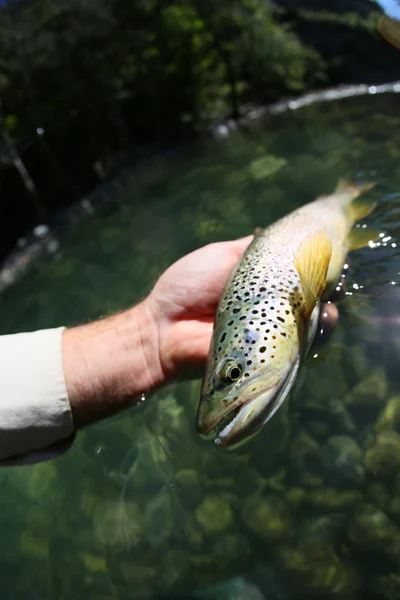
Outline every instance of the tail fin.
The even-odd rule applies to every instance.
[[[335,192],[338,193],[345,194],[345,197],[343,205],[347,211],[350,219],[353,222],[357,221],[369,215],[375,208],[376,204],[373,200],[369,199],[358,200],[359,196],[366,192],[375,186],[375,182],[371,182],[363,184],[358,184],[350,182],[345,179],[339,179]]]

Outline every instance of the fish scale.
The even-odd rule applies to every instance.
[[[313,267],[318,277],[319,260],[322,268],[324,252],[331,252],[327,258],[324,283],[325,293],[330,292],[339,279],[349,247],[348,235],[356,217],[370,213],[371,203],[351,208],[353,200],[372,185],[361,186],[340,182],[334,195],[322,197],[300,208],[258,233],[231,274],[217,309],[212,340],[203,383],[197,418],[197,427],[200,432],[207,433],[223,422],[228,415],[233,416],[232,421],[220,432],[216,442],[222,445],[227,445],[249,435],[270,419],[282,403],[294,381],[303,359],[315,334],[319,315],[319,296],[312,306],[308,277],[313,284]]]

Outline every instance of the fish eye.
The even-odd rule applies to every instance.
[[[241,368],[238,366],[234,366],[230,368],[229,375],[229,379],[232,381],[237,381],[239,378],[241,374]]]
[[[225,385],[234,383],[239,380],[242,374],[242,365],[236,360],[229,359],[225,359],[218,367],[215,374],[214,384],[217,389],[223,389]]]

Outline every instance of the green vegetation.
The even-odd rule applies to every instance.
[[[237,115],[243,101],[272,99],[284,93],[302,90],[315,74],[318,58],[315,52],[304,47],[287,25],[281,25],[275,20],[279,10],[264,0],[239,0],[232,4],[226,0],[176,0],[172,1],[142,0],[129,4],[124,0],[93,0],[83,3],[77,0],[41,0],[19,3],[9,0],[0,10],[0,96],[2,100],[3,118],[0,127],[15,139],[33,141],[37,127],[42,127],[59,150],[73,146],[76,152],[76,135],[81,143],[80,154],[96,160],[106,157],[135,140],[150,141],[164,134],[175,132],[184,123],[196,123],[211,116]]]
[[[209,125],[230,117],[236,118],[247,106],[269,102],[322,86],[347,81],[374,81],[376,72],[385,80],[392,79],[393,51],[375,32],[377,13],[373,2],[368,16],[360,17],[350,2],[348,13],[337,15],[334,4],[319,11],[287,10],[271,0],[90,0],[4,0],[0,4],[0,178],[3,197],[13,199],[7,221],[0,229],[0,255],[14,244],[16,238],[39,221],[48,221],[53,214],[88,193],[102,180],[115,175],[121,167],[143,157],[143,148],[169,147],[200,133]]]

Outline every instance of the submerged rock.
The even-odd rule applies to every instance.
[[[390,397],[385,407],[379,416],[375,426],[376,431],[380,431],[394,429],[400,427],[400,395],[395,395]]]
[[[373,552],[379,551],[393,558],[400,559],[400,531],[394,522],[381,510],[371,504],[367,504],[355,513],[349,523],[348,534],[350,541],[361,550],[365,552],[369,550]]]
[[[115,501],[108,500],[104,501],[97,500],[92,517],[92,521],[97,543],[104,548],[109,548],[113,550],[124,550],[134,546],[141,541],[143,536],[145,527],[143,514],[139,507],[136,503],[122,499]]]
[[[378,576],[373,582],[373,588],[378,597],[387,600],[400,600],[400,575],[396,573],[389,573],[391,574]]]
[[[350,485],[356,485],[362,482],[364,478],[363,451],[354,439],[348,436],[332,436],[328,441],[322,452],[324,465],[326,470],[325,478],[333,485],[341,486]]]
[[[278,558],[289,579],[291,588],[296,594],[300,591],[318,593],[342,594],[354,592],[360,585],[360,579],[354,568],[341,559],[330,544],[322,542],[305,543],[299,548],[285,548],[278,550]]]
[[[378,408],[382,407],[384,401],[387,397],[388,389],[388,382],[384,367],[376,367],[372,372],[355,386],[346,397],[345,400],[346,405],[350,407],[367,407]]]
[[[387,487],[387,486],[380,482],[376,481],[371,481],[367,486],[365,491],[366,497],[369,500],[384,511],[385,511],[388,506],[392,496]]]
[[[392,431],[383,431],[377,435],[372,446],[366,451],[364,460],[366,468],[377,477],[384,477],[394,475],[400,468],[400,436]]]
[[[355,491],[343,491],[331,488],[322,488],[324,489],[310,490],[307,495],[305,502],[315,508],[331,511],[348,509],[362,502],[362,496],[361,492]]]
[[[289,508],[286,502],[278,495],[260,496],[262,495],[254,495],[247,498],[244,503],[242,510],[242,518],[248,529],[266,541],[271,542],[279,541],[286,537],[291,533],[292,525]]]
[[[297,477],[299,484],[306,487],[320,487],[323,483],[323,468],[320,457],[320,446],[315,439],[302,430],[293,441],[290,446],[289,451],[289,457],[293,476]]]
[[[204,532],[209,533],[217,533],[227,530],[233,522],[233,514],[230,504],[224,499],[215,495],[207,495],[202,502],[195,510],[195,516],[198,523]]]

